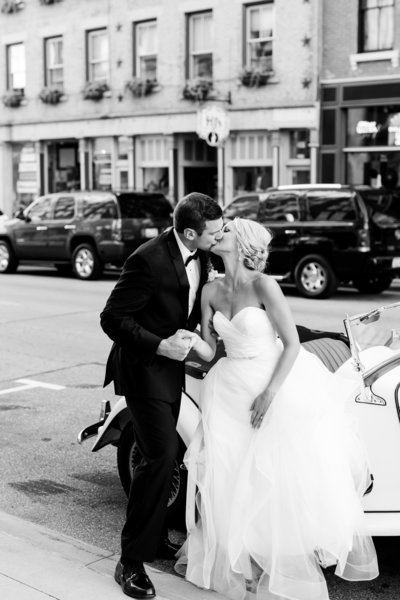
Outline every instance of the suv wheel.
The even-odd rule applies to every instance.
[[[91,244],[85,243],[78,246],[74,251],[72,257],[72,266],[75,274],[79,279],[90,280],[97,279],[103,271],[103,266],[95,250]]]
[[[362,293],[371,293],[378,294],[389,288],[392,282],[392,276],[385,274],[381,275],[377,274],[376,275],[364,276],[358,278],[354,280],[354,284],[357,289]]]
[[[11,246],[8,242],[4,240],[0,240],[0,273],[13,273],[17,270],[19,262]]]
[[[338,284],[336,276],[332,268],[326,259],[319,255],[307,255],[300,259],[294,271],[294,277],[296,286],[301,295],[311,298],[327,298],[333,295],[336,289]]]

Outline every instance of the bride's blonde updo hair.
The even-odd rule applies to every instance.
[[[271,232],[257,222],[248,219],[244,219],[236,217],[233,221],[237,239],[239,254],[239,260],[242,260],[245,267],[251,270],[263,272],[265,269],[269,252],[268,251],[270,242],[272,238]]]

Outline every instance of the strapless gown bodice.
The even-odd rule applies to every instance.
[[[277,335],[264,309],[253,306],[249,306],[240,310],[230,319],[221,312],[217,310],[213,317],[214,328],[223,340],[227,357],[230,358],[252,358],[268,351],[268,349],[276,347],[277,343]]]

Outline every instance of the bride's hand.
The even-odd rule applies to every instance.
[[[264,417],[275,395],[275,393],[271,390],[267,389],[255,399],[251,405],[250,409],[251,413],[250,423],[253,428],[259,428],[261,425]]]

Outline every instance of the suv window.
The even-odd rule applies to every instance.
[[[115,201],[112,199],[106,200],[97,198],[92,200],[85,198],[82,202],[82,214],[83,218],[91,221],[95,221],[103,219],[114,219],[118,218],[117,211],[117,207]]]
[[[50,219],[51,203],[50,198],[41,198],[34,202],[30,208],[28,209],[27,214],[33,222],[43,220]]]
[[[289,193],[270,193],[265,201],[261,204],[259,218],[263,221],[293,222],[300,220],[300,214],[299,199],[297,195]]]
[[[372,220],[378,225],[382,226],[387,225],[398,224],[400,221],[400,191],[364,190],[359,191],[367,207],[368,212]]]
[[[155,193],[138,194],[132,193],[119,193],[117,196],[122,218],[129,218],[133,219],[142,218],[168,218],[172,212],[172,207],[164,195]]]
[[[245,195],[235,199],[228,205],[224,211],[224,217],[228,219],[233,219],[236,217],[246,218],[256,220],[257,218],[259,204],[259,200],[258,196],[254,195]]]
[[[347,192],[325,191],[321,192],[309,192],[306,197],[308,212],[308,220],[317,221],[356,221],[356,213],[353,194]]]
[[[54,209],[54,214],[53,218],[57,220],[64,220],[73,219],[75,212],[75,201],[73,197],[59,197],[56,201]]]

